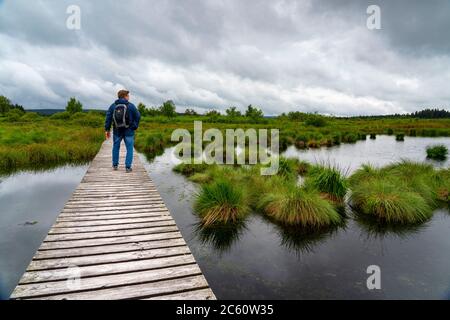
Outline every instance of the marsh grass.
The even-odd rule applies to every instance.
[[[422,223],[431,217],[433,211],[437,206],[439,198],[439,189],[446,183],[431,165],[419,163],[404,160],[400,162],[380,169],[374,168],[369,165],[364,166],[352,175],[350,179],[350,185],[352,190],[351,197],[352,203],[361,213],[376,217],[380,222],[406,224]]]
[[[196,197],[194,208],[202,220],[202,224],[207,227],[219,224],[236,223],[243,220],[250,211],[250,209],[247,203],[245,193],[243,189],[237,188],[229,180],[219,180],[208,184],[202,185],[200,191]]]
[[[433,145],[435,146],[430,146],[426,148],[427,157],[430,159],[438,160],[442,161],[446,159],[448,155],[448,148],[444,145]]]
[[[338,202],[342,202],[348,191],[348,184],[347,180],[345,176],[337,166],[326,165],[324,166],[313,166],[309,171],[306,179],[305,186],[316,189],[320,192],[325,194],[330,200]]]
[[[284,185],[284,188],[275,189],[268,193],[262,195],[257,206],[271,218],[280,223],[288,225],[295,225],[310,228],[319,228],[336,224],[341,222],[340,216],[331,203],[321,197],[319,193],[313,190],[309,190],[293,184]]]

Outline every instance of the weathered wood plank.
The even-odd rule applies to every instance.
[[[202,275],[188,277],[142,284],[125,286],[106,289],[58,295],[41,298],[44,300],[60,300],[64,299],[69,300],[114,300],[135,299],[139,299],[161,295],[191,290],[207,288],[208,285],[205,279]]]
[[[173,226],[156,227],[141,229],[121,230],[117,231],[95,232],[82,233],[68,234],[50,234],[45,238],[44,242],[57,242],[79,240],[97,239],[119,237],[128,236],[145,235],[165,233],[169,232],[178,231],[177,225],[171,225]]]
[[[144,300],[212,300],[216,299],[211,289],[207,288],[209,289],[204,289],[173,294],[169,295],[158,296],[146,299],[141,299]]]
[[[192,255],[181,255],[179,256],[167,257],[152,259],[133,261],[90,266],[80,266],[78,269],[82,278],[84,278],[101,275],[116,274],[137,271],[157,269],[165,267],[175,266],[194,263],[195,261]],[[62,280],[66,280],[73,277],[73,271],[68,268],[39,271],[30,271],[26,272],[20,281],[20,284],[44,282]]]
[[[190,251],[187,246],[180,246],[182,247],[177,247],[158,249],[143,250],[120,253],[113,253],[98,255],[57,259],[33,260],[27,269],[27,271],[31,271],[66,268],[73,266],[85,266],[120,262],[156,258],[190,254]]]
[[[44,283],[22,285],[18,287],[14,294],[15,298],[22,298],[42,297],[52,295],[71,293],[78,291],[96,290],[100,289],[113,288],[119,286],[138,284],[163,280],[173,279],[183,277],[201,275],[201,271],[196,264],[154,270],[153,272],[144,271],[125,274],[103,276],[81,279],[79,285],[75,286],[68,286],[66,281],[59,281]]]
[[[176,238],[167,240],[152,241],[144,242],[146,241],[128,243],[115,245],[109,245],[86,247],[67,249],[59,249],[38,251],[35,256],[33,261],[36,261],[44,259],[65,258],[85,256],[112,253],[144,250],[164,248],[185,245],[184,239],[180,238]]]

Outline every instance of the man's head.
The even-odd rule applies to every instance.
[[[124,99],[129,100],[129,91],[125,90],[120,90],[118,93],[118,98],[120,99]]]

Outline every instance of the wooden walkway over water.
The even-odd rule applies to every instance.
[[[89,300],[110,299],[216,299],[162,199],[137,156],[134,160],[134,172],[126,174],[123,167],[115,173],[111,167],[111,142],[107,141],[103,145],[80,184],[58,218],[40,247],[12,295],[12,299]],[[121,162],[123,162],[125,151],[122,145]]]

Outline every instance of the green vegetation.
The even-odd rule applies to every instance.
[[[78,112],[71,113],[67,112],[58,113],[50,117],[44,117],[32,112],[25,112],[20,107],[10,106],[0,119],[0,175],[9,174],[16,171],[25,169],[34,170],[48,168],[60,165],[85,163],[93,159],[97,153],[104,139],[102,127],[104,120],[104,116],[97,112],[82,113]],[[71,99],[68,104],[68,110],[79,110],[80,105],[75,99]],[[5,111],[5,100],[0,97],[0,101],[3,105],[2,110]]]
[[[212,183],[203,185],[200,192],[197,196],[195,203],[195,209],[201,218],[204,226],[209,226],[217,224],[235,223],[241,221],[249,211],[249,210],[243,189],[237,188],[228,180],[219,180]]]
[[[322,198],[318,192],[297,186],[293,184],[288,184],[261,196],[258,206],[270,217],[280,223],[290,225],[295,225],[303,227],[316,228],[326,227],[332,225],[341,223],[341,218],[331,203]]]
[[[347,194],[348,188],[347,180],[337,167],[327,166],[314,166],[308,171],[308,175],[306,181],[306,185],[313,188],[326,195],[330,199],[337,202],[343,201],[346,194]]]
[[[68,112],[70,114],[81,113],[83,109],[82,103],[75,98],[73,96],[68,102],[66,108],[66,112]]]
[[[448,148],[444,145],[434,145],[436,146],[431,146],[427,147],[426,151],[427,153],[427,157],[431,159],[440,160],[444,160],[447,158],[448,152]]]
[[[425,221],[431,217],[434,208],[436,208],[440,200],[446,201],[445,197],[448,197],[448,180],[438,171],[434,169],[431,165],[402,161],[402,162],[379,169],[366,165],[353,174],[350,178],[351,195],[352,205],[363,214],[372,216],[381,222],[407,224],[420,223]]]

